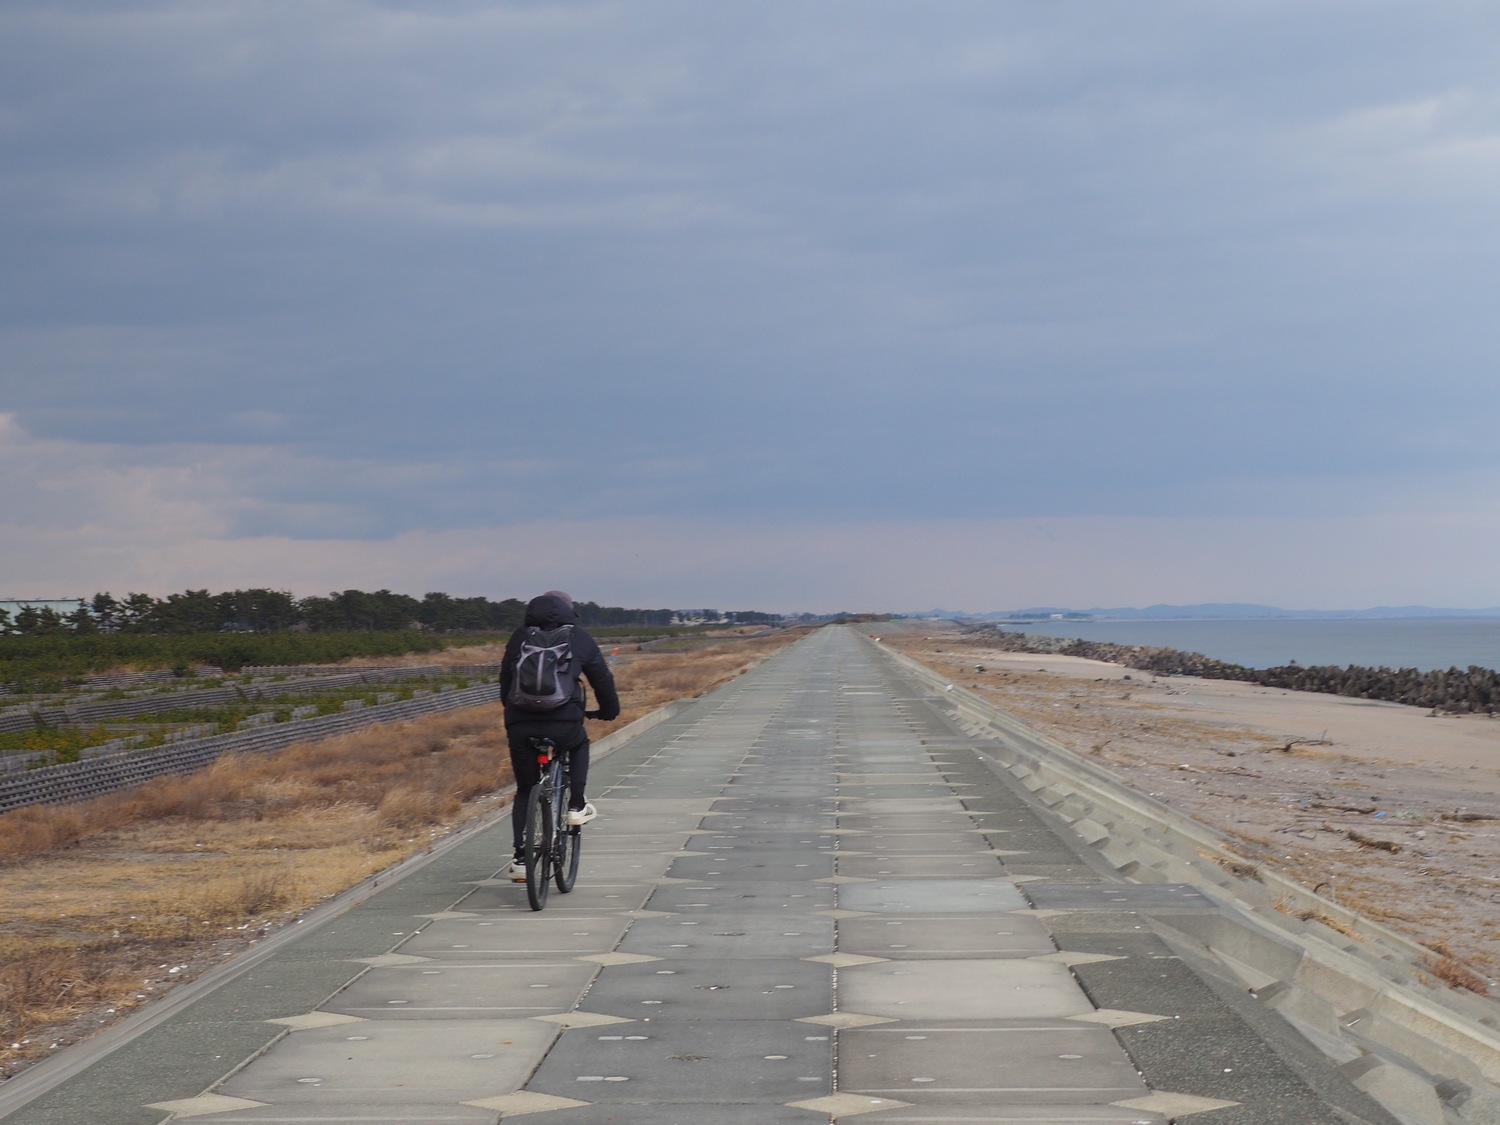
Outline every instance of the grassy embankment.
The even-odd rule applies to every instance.
[[[401,656],[441,651],[456,644],[483,643],[483,638],[454,638],[417,632],[283,633],[257,634],[210,633],[174,635],[117,633],[82,636],[0,637],[0,684],[14,685],[15,690],[34,692],[64,690],[68,684],[88,676],[118,670],[145,671],[167,668],[187,678],[197,666],[210,665],[232,673],[247,665],[332,663],[352,657]]]
[[[404,663],[418,663],[409,657],[504,642],[508,634],[437,634],[414,631],[317,632],[156,634],[128,633],[0,637],[0,684],[20,693],[61,692],[86,677],[114,671],[148,671],[167,668],[184,678],[192,677],[199,666],[210,666],[233,674],[246,666],[315,664],[384,657],[400,657]],[[602,642],[615,637],[638,639],[711,633],[713,626],[614,626],[589,629]]]
[[[83,750],[124,736],[134,748],[154,747],[192,727],[191,737],[231,732],[250,716],[263,715],[271,722],[286,722],[294,708],[315,708],[318,714],[336,714],[348,702],[376,703],[410,698],[414,692],[464,685],[468,677],[439,674],[380,684],[322,687],[312,682],[303,692],[270,695],[234,675],[247,666],[341,664],[341,668],[386,664],[497,662],[504,635],[437,636],[412,632],[149,635],[129,634],[0,638],[0,683],[14,689],[0,697],[0,705],[34,704],[45,707],[80,698],[77,686],[100,674],[125,669],[136,672],[173,670],[178,675],[144,690],[147,697],[169,693],[174,707],[85,726],[38,721],[23,729],[0,732],[0,754],[44,755],[44,765],[78,760]],[[593,631],[607,647],[616,638],[641,641],[667,636],[690,646],[708,627],[613,626]],[[226,686],[238,689],[238,699],[214,705],[199,704],[182,689]],[[120,687],[82,697],[108,700],[141,694],[139,684],[129,692]]]
[[[106,1024],[228,957],[318,903],[422,849],[459,825],[501,807],[511,780],[498,704],[385,726],[273,753],[230,756],[195,774],[165,780],[77,805],[21,809],[0,817],[0,897],[9,908],[0,930],[0,1078]],[[625,712],[615,724],[589,724],[595,739],[675,699],[701,694],[802,633],[788,631],[758,638],[722,641],[705,638],[688,651],[620,653],[615,666]]]
[[[311,682],[299,691],[267,694],[253,685],[240,684],[232,701],[207,704],[195,702],[192,693],[175,693],[160,700],[160,709],[86,726],[38,722],[21,730],[0,732],[0,754],[42,754],[39,764],[48,765],[77,761],[85,748],[101,746],[112,739],[129,738],[132,750],[162,745],[172,737],[197,737],[235,732],[252,717],[277,724],[299,717],[338,714],[351,700],[367,706],[408,700],[417,695],[475,683],[474,676],[434,674],[378,683],[339,684],[328,688]],[[237,686],[235,677],[202,680],[204,687]],[[122,692],[109,692],[104,698],[124,697]]]

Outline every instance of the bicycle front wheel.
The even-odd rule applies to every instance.
[[[533,788],[529,798],[524,845],[527,868],[526,886],[529,903],[534,912],[542,910],[546,903],[551,875],[553,845],[555,836],[554,809],[545,785],[539,784]]]

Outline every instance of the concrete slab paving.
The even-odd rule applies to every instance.
[[[546,909],[574,913],[600,912],[605,911],[615,912],[642,909],[655,890],[656,882],[633,882],[621,881],[597,883],[580,879],[572,891],[564,895],[552,886]],[[480,909],[479,904],[499,898],[501,907],[525,916],[531,914],[524,885],[512,883],[489,894],[479,891],[463,904],[467,909]]]
[[[586,953],[615,947],[629,928],[632,920],[619,914],[571,914],[541,914],[529,919],[524,927],[505,925],[497,919],[483,916],[434,922],[403,944],[403,952],[439,960],[515,959],[520,957],[554,959],[561,954]]]
[[[992,852],[992,846],[984,834],[976,828],[971,827],[956,831],[932,831],[930,824],[928,831],[898,831],[882,825],[861,822],[860,817],[851,817],[841,821],[842,827],[863,833],[856,846],[857,851],[872,855],[954,855]]]
[[[1151,919],[1218,908],[1192,888],[1125,884],[1090,866],[1077,841],[1055,833],[943,712],[949,701],[911,683],[897,664],[845,629],[820,631],[594,762],[590,790],[603,815],[586,830],[580,885],[537,914],[502,872],[510,846],[506,818],[309,932],[272,958],[6,1114],[7,1125],[161,1125],[169,1121],[471,1125],[531,1117],[551,1125],[806,1125],[864,1117],[897,1125],[961,1122],[1163,1125],[1176,1113],[1237,1125],[1396,1125],[1336,1071],[1288,1048],[1274,1016],[1161,945]]]
[[[841,909],[886,913],[943,914],[986,913],[1002,913],[1029,908],[1029,904],[1012,881],[998,879],[964,879],[882,880],[870,883],[856,883],[840,887],[838,904]]]
[[[1126,1054],[1106,1029],[1053,1022],[1014,1020],[1002,1024],[966,1027],[903,1024],[851,1030],[840,1036],[840,1088],[842,1092],[919,1101],[923,1104],[990,1104],[1014,1099],[1031,1104],[1061,1103],[1102,1104],[1142,1096],[1149,1092]]]
[[[784,1106],[737,1103],[686,1102],[674,1104],[655,1103],[638,1105],[612,1103],[550,1112],[543,1118],[536,1118],[537,1125],[826,1125],[829,1119],[827,1113]]]
[[[1005,867],[1008,874],[1016,880],[1047,881],[1078,880],[1089,878],[1093,873],[1091,869],[1076,862],[1068,862],[1060,857],[1043,857],[1044,861],[1033,862],[1031,852],[1006,858]]]
[[[788,880],[767,882],[739,879],[709,884],[690,881],[684,884],[670,884],[659,887],[649,897],[648,907],[653,910],[671,912],[697,911],[790,910],[804,913],[835,907],[833,886]]]
[[[705,925],[702,920],[677,917],[644,919],[634,922],[619,948],[623,951],[652,954],[675,959],[739,960],[754,957],[789,959],[813,956],[832,950],[834,942],[834,920],[807,914],[756,912],[738,915],[726,925]]]
[[[966,851],[958,853],[927,855],[912,855],[890,854],[875,856],[840,856],[837,863],[837,872],[842,875],[870,878],[894,877],[936,879],[950,879],[956,877],[985,878],[991,879],[1003,876],[1004,867],[1000,857],[992,854],[986,855]]]
[[[572,1010],[594,979],[599,967],[579,960],[554,960],[426,961],[420,964],[371,970],[324,1004],[322,1010],[369,1019],[406,1020],[419,1019],[526,1018],[545,1013]]]
[[[810,815],[793,808],[787,808],[776,812],[752,815],[741,812],[714,812],[704,817],[698,827],[703,830],[712,832],[763,831],[834,833],[839,827],[837,815],[832,811]]]
[[[302,1105],[291,1107],[284,1105],[267,1105],[229,1110],[209,1110],[207,1115],[187,1114],[178,1109],[174,1120],[198,1120],[204,1125],[366,1125],[494,1125],[497,1116],[490,1110],[438,1101],[396,1106],[371,1103],[341,1101],[322,1106]]]
[[[917,802],[948,797],[952,790],[951,784],[939,776],[925,782],[914,780],[877,783],[849,784],[841,787],[841,801],[848,805],[867,800],[898,801],[910,800]]]
[[[907,1020],[927,1019],[994,1020],[1062,1017],[1095,1010],[1065,965],[1021,959],[967,959],[963,960],[904,960],[851,967],[842,971],[839,978],[839,1006],[852,1011]]]
[[[685,849],[705,854],[726,850],[736,852],[762,849],[803,853],[837,850],[840,839],[836,833],[813,834],[793,833],[758,833],[752,834],[698,833],[690,837]]]
[[[790,884],[827,877],[834,874],[835,860],[831,850],[820,853],[812,851],[793,852],[763,848],[740,848],[732,850],[722,850],[710,855],[687,858],[673,865],[672,874],[674,878],[717,882],[780,882]]]
[[[674,1020],[643,1025],[633,1033],[589,1030],[565,1032],[526,1087],[532,1090],[599,1103],[655,1103],[702,1102],[707,1092],[720,1104],[783,1103],[831,1091],[832,1036],[780,1021],[719,1020]]]
[[[848,797],[848,787],[843,787],[845,809],[850,815],[867,816],[878,821],[882,827],[896,829],[907,827],[920,831],[929,830],[945,816],[968,818],[969,812],[963,806],[960,797],[954,793],[952,785],[936,775],[931,784],[943,786],[944,797],[936,798],[918,798],[899,800],[880,798],[861,799]]]
[[[655,864],[664,858],[668,859],[686,848],[689,834],[686,830],[677,832],[628,833],[617,830],[608,833],[588,831],[580,854],[586,859],[590,857],[615,861],[630,861]],[[609,870],[601,867],[601,872]]]
[[[986,915],[948,916],[940,918],[893,918],[882,916],[846,919],[838,924],[838,947],[840,951],[903,960],[913,959],[1027,957],[1049,954],[1056,949],[1053,938],[1039,920],[1020,913],[1010,913],[997,917]]]
[[[711,798],[704,798],[699,785],[699,795],[669,796],[647,796],[637,792],[620,799],[630,801],[630,820],[616,823],[612,808],[615,803],[602,794],[598,800],[598,819],[588,826],[589,835],[606,835],[618,831],[640,831],[640,825],[650,822],[667,831],[691,831],[708,811]]]
[[[870,851],[960,851],[985,848],[984,833],[970,814],[959,811],[948,813],[934,813],[927,817],[894,824],[886,817],[866,817],[856,809],[841,816],[839,825],[844,831],[861,830],[871,838],[867,843]]]
[[[947,1122],[965,1125],[1169,1125],[1168,1119],[1158,1113],[1113,1106],[1060,1105],[1048,1106],[945,1105],[925,1105],[887,1110],[870,1120],[885,1125],[942,1125]],[[1204,1125],[1211,1125],[1212,1118],[1204,1119]]]
[[[591,836],[581,853],[581,864],[587,862],[591,880],[597,880],[601,883],[647,881],[665,876],[675,856],[675,852],[630,852],[616,849],[615,841]],[[691,848],[685,841],[682,847]]]
[[[480,1019],[461,1021],[368,1021],[355,1028],[347,1026],[295,1032],[281,1041],[285,1049],[269,1051],[229,1078],[215,1092],[269,1104],[331,1106],[348,1103],[454,1105],[470,1099],[489,1097],[518,1089],[559,1033],[557,1027],[533,1020]]]
[[[621,966],[602,974],[580,1006],[582,1010],[636,1019],[667,1020],[738,1019],[790,1021],[827,1012],[833,1005],[833,975],[830,967],[802,960],[762,959],[702,959],[659,960],[632,966]]]
[[[1211,911],[1217,909],[1212,899],[1199,889],[1185,884],[1092,884],[1031,882],[1026,885],[1025,895],[1038,909],[1051,909],[1103,911],[1146,911],[1157,913],[1185,911]]]

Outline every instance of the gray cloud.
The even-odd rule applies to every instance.
[[[8,4],[0,23],[0,405],[32,439],[107,448],[110,462],[152,471],[191,449],[216,448],[238,467],[211,508],[229,536],[374,536],[503,526],[547,510],[575,516],[795,520],[1380,515],[1425,494],[1480,504],[1497,471],[1494,318],[1487,306],[1497,242],[1492,183],[1500,161],[1500,94],[1475,5],[1303,3],[999,5],[971,2],[374,4],[126,3]]]

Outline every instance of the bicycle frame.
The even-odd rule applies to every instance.
[[[567,754],[558,754],[554,744],[548,739],[532,739],[537,755],[539,779],[529,796],[524,844],[527,867],[527,891],[529,903],[535,912],[544,908],[550,884],[554,882],[561,893],[569,893],[574,886],[579,866],[580,827],[566,825],[566,817],[569,777]]]

